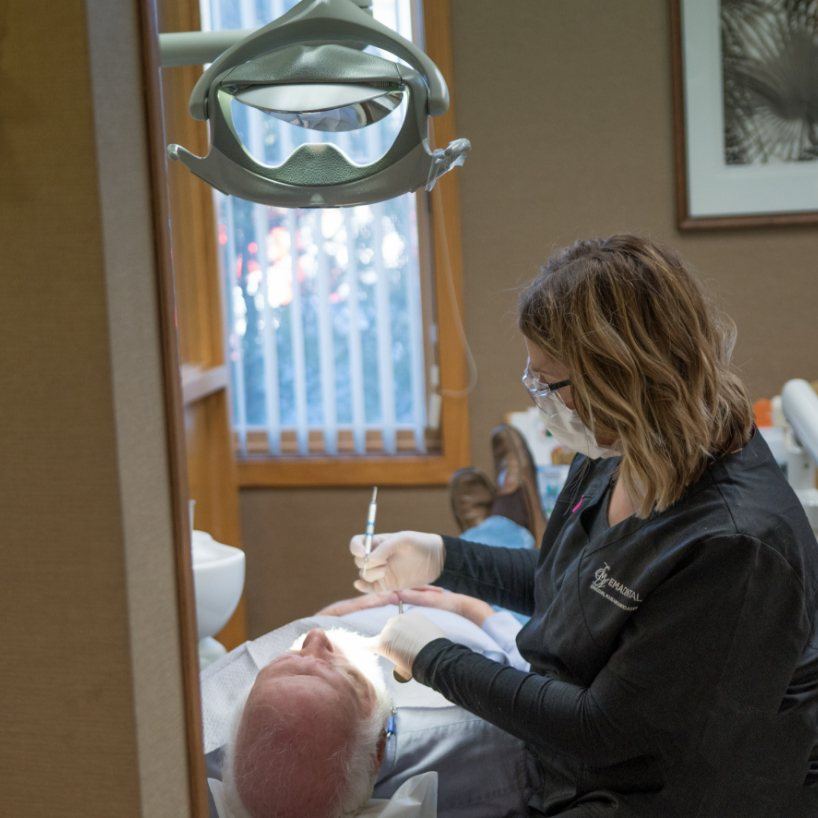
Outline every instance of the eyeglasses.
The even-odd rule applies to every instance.
[[[531,396],[535,403],[538,403],[538,399],[542,399],[562,388],[571,385],[571,380],[565,380],[549,383],[544,381],[536,374],[530,371],[530,361],[528,362],[521,378],[522,383]]]

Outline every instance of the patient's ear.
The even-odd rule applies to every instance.
[[[378,769],[382,762],[385,753],[387,736],[382,733],[379,739],[374,760],[374,768]]]

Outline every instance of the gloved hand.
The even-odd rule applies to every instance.
[[[362,577],[353,584],[362,593],[398,590],[431,583],[439,577],[443,569],[445,553],[442,537],[438,535],[411,531],[376,535],[373,539],[373,549],[366,560],[363,535],[354,536],[350,542],[350,551],[355,557],[355,562]]]
[[[407,680],[411,678],[414,661],[420,651],[433,640],[446,636],[443,630],[427,618],[417,608],[389,619],[380,634],[372,640],[372,649],[395,664],[397,673]]]

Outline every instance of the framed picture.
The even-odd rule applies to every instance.
[[[818,222],[818,0],[671,0],[677,203],[679,229],[739,227]]]

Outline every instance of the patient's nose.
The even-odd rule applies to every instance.
[[[322,656],[333,652],[333,647],[331,642],[324,631],[318,628],[314,628],[309,631],[304,640],[302,648],[302,653],[314,656]]]

